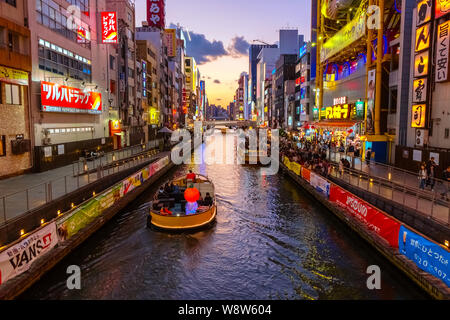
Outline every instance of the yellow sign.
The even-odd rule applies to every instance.
[[[416,29],[415,51],[416,52],[418,52],[429,48],[430,42],[430,23],[428,23]]]
[[[366,11],[360,8],[356,14],[354,19],[346,25],[334,35],[323,44],[320,54],[320,61],[324,61],[328,59],[332,56],[338,53],[365,35],[366,29],[365,30],[366,22]]]
[[[290,163],[291,167],[291,171],[292,171],[299,176],[301,175],[301,165],[295,162],[292,162]]]
[[[414,80],[413,85],[413,101],[414,103],[418,103],[427,101],[427,78],[422,78]]]
[[[431,20],[432,4],[433,3],[429,0],[422,0],[417,3],[417,14],[416,25],[418,26],[422,24]]]
[[[435,10],[435,18],[437,19],[446,14],[449,12],[450,12],[450,0],[436,0],[435,5],[436,3]]]
[[[28,85],[28,73],[24,71],[19,70],[0,66],[0,81],[14,84],[23,85]]]
[[[349,109],[350,109],[348,104],[344,104],[346,105],[338,105],[331,107],[327,107],[325,110],[325,118],[328,119],[348,119],[350,114]]]
[[[411,126],[414,128],[423,128],[425,127],[426,117],[426,107],[425,103],[420,105],[413,105],[412,108],[412,117]]]
[[[149,110],[149,124],[159,124],[159,112],[156,108],[152,107],[150,107]]]
[[[428,73],[428,67],[429,51],[428,50],[424,52],[416,55],[415,57],[415,61],[414,66],[415,66],[414,71],[414,77],[419,77],[426,76]]]

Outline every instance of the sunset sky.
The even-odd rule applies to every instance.
[[[199,64],[200,73],[206,82],[206,90],[210,104],[222,105],[224,109],[233,98],[237,85],[237,80],[243,71],[249,72],[248,47],[255,39],[274,44],[278,39],[278,30],[285,28],[297,28],[300,34],[305,34],[305,40],[310,40],[311,7],[310,0],[229,0],[225,1],[213,0],[166,0],[166,28],[173,24],[178,24],[189,31],[191,36],[191,42],[187,44],[187,52],[193,56]],[[146,0],[136,0],[136,20],[137,26],[141,26],[141,22],[146,20]]]

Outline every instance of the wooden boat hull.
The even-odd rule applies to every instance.
[[[206,227],[212,225],[215,220],[216,216],[217,209],[215,205],[207,211],[199,214],[184,216],[171,216],[173,215],[163,216],[155,213],[150,210],[149,222],[152,227],[159,229],[173,231],[180,231],[198,229]]]

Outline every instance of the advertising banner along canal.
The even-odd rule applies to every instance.
[[[450,259],[450,252],[442,247],[426,239],[403,226],[401,226],[398,239],[399,248],[399,252],[415,263],[419,268],[441,280],[450,288],[450,267],[449,263]]]
[[[58,240],[55,223],[51,223],[43,228],[38,230],[21,241],[0,253],[0,285],[10,279],[28,270],[35,261],[55,247],[58,242]]]
[[[389,242],[390,246],[396,248],[398,247],[398,237],[400,225],[396,220],[390,218],[383,213],[357,197],[341,188],[335,185],[332,185],[330,192],[329,200],[337,204],[344,209],[354,217],[355,217],[365,225],[369,229],[374,231]]]

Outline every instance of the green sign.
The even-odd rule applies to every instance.
[[[356,103],[355,101],[355,106],[352,115],[354,120],[364,120],[365,110],[365,102],[363,101],[357,101]]]
[[[313,110],[313,120],[319,120],[319,109],[316,107],[314,107]]]

